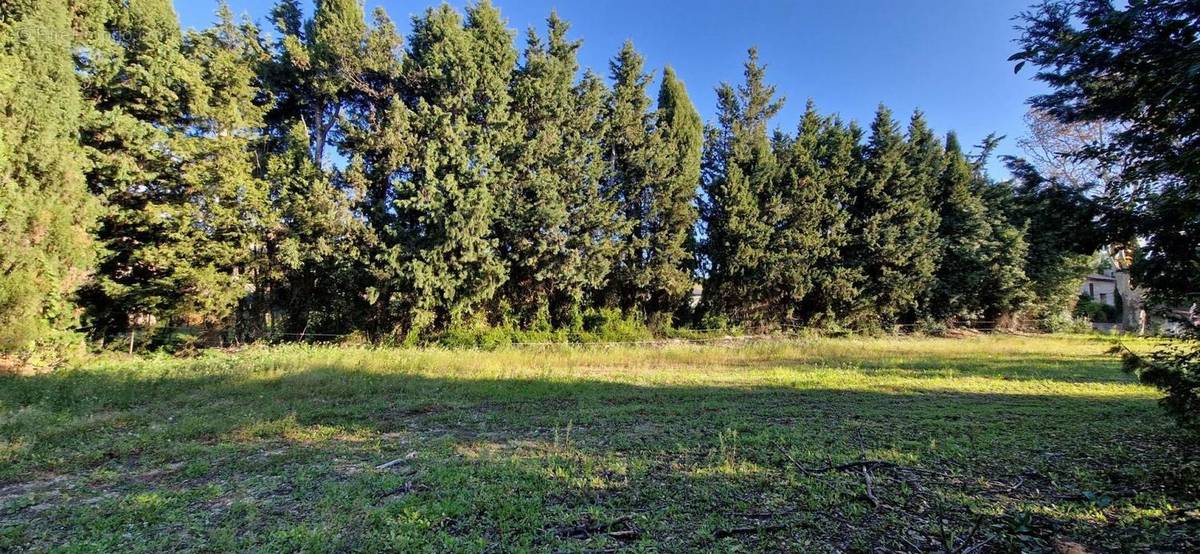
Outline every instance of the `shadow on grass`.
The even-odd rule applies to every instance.
[[[1197,500],[1196,474],[1179,474],[1180,460],[1196,460],[1195,444],[1160,415],[1151,395],[1105,395],[1077,387],[1016,394],[967,392],[925,387],[897,389],[758,386],[643,385],[586,379],[477,379],[363,371],[350,365],[287,371],[238,371],[210,374],[76,371],[0,379],[0,462],[0,548],[67,546],[151,551],[179,544],[212,549],[481,551],[494,544],[511,549],[564,550],[651,547],[676,552],[744,545],[763,550],[959,550],[982,543],[999,550],[1048,549],[1060,538],[1101,549],[1190,549],[1196,545],[1196,519],[1178,511]],[[866,458],[897,464],[860,471],[807,471]],[[1009,362],[979,363],[963,374],[1007,378]],[[887,364],[902,373],[939,370],[933,363]],[[1057,379],[1069,385],[1105,382],[1075,378],[1069,369]]]

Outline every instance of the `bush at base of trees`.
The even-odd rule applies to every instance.
[[[1200,431],[1200,329],[1193,327],[1180,343],[1160,349],[1146,356],[1141,356],[1127,350],[1123,351],[1124,369],[1136,376],[1142,383],[1153,386],[1167,394],[1160,402],[1169,414],[1173,416],[1182,426]]]

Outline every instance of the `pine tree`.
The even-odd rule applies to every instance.
[[[77,321],[72,295],[88,273],[95,252],[89,233],[96,214],[96,205],[87,192],[81,166],[85,160],[78,143],[82,108],[79,84],[73,71],[70,15],[64,2],[17,1],[0,9],[0,352],[20,351],[53,338],[53,332],[70,328]]]
[[[870,136],[865,150],[864,173],[857,189],[851,226],[855,239],[851,254],[864,279],[859,313],[856,318],[869,325],[894,323],[913,314],[931,281],[935,269],[936,251],[935,235],[937,218],[924,194],[924,187],[914,179],[906,161],[907,146],[890,111],[881,105],[872,124]]]
[[[305,22],[297,0],[282,0],[272,12],[280,38],[270,62],[262,65],[263,79],[276,99],[266,119],[272,141],[268,177],[280,218],[265,240],[270,267],[267,289],[272,309],[271,328],[296,337],[312,333],[335,334],[363,324],[369,310],[363,292],[369,285],[373,237],[362,222],[378,217],[382,204],[361,173],[363,159],[386,150],[381,160],[392,160],[408,138],[403,128],[383,123],[401,102],[397,97],[401,60],[398,54],[402,41],[393,23],[382,9],[377,9],[369,26],[356,0],[317,1],[313,18]],[[329,168],[331,144],[341,155],[360,162],[343,171]],[[364,217],[354,217],[357,208]]]
[[[312,20],[304,20],[298,0],[281,0],[272,11],[276,29],[281,36],[275,47],[276,56],[263,69],[264,77],[276,100],[267,120],[278,137],[286,136],[298,120],[309,130],[312,159],[321,167],[325,167],[330,144],[337,141],[342,130],[339,125],[343,117],[354,117],[354,109],[397,92],[394,83],[400,68],[396,53],[402,44],[397,31],[382,9],[376,10],[373,25],[367,25],[360,0],[317,0]]]
[[[193,105],[182,154],[182,182],[186,192],[182,209],[192,224],[187,227],[188,237],[181,242],[191,246],[171,280],[188,293],[175,310],[197,320],[254,337],[261,333],[269,299],[254,293],[266,284],[267,266],[264,239],[267,231],[274,223],[275,215],[258,153],[263,150],[264,107],[259,102],[264,95],[258,80],[257,67],[267,56],[257,28],[248,22],[238,26],[229,7],[222,2],[215,27],[184,37],[183,54],[198,64],[206,94]],[[234,308],[241,303],[243,311],[235,320]]]
[[[703,214],[706,235],[703,247],[708,272],[701,308],[707,316],[725,316],[736,322],[759,324],[765,320],[768,306],[772,300],[763,286],[764,266],[772,232],[771,217],[778,204],[774,184],[777,174],[777,165],[767,131],[768,122],[782,108],[782,100],[776,100],[774,87],[766,85],[764,80],[765,68],[758,63],[757,50],[751,48],[744,72],[745,83],[736,88],[724,83],[718,89],[718,127],[707,133],[705,166],[702,189],[705,196]]]
[[[581,310],[586,298],[602,286],[612,264],[615,205],[602,188],[603,167],[600,120],[606,96],[602,83],[590,75],[576,87],[576,54],[581,42],[566,40],[568,24],[552,13],[547,21],[548,35],[545,44],[532,29],[528,35],[524,62],[513,77],[513,109],[521,128],[521,138],[506,161],[515,176],[502,191],[496,227],[500,246],[510,271],[500,297],[514,309],[522,324],[543,323],[562,324]]]

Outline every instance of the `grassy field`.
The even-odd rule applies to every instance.
[[[966,339],[814,339],[751,345],[529,349],[492,352],[281,347],[181,360],[110,361],[47,374],[0,376],[0,550],[135,551],[191,550],[500,552],[505,551],[867,551],[871,549],[956,552],[1054,550],[1075,542],[1091,551],[1200,549],[1200,456],[1196,438],[1177,430],[1156,405],[1158,394],[1122,373],[1102,337],[985,337]]]

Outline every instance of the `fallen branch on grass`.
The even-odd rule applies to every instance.
[[[762,532],[779,531],[787,528],[783,525],[767,525],[765,526],[753,526],[737,527],[719,530],[714,533],[714,538],[725,538]]]
[[[418,452],[414,451],[401,458],[395,459],[379,465],[374,468],[377,470],[382,470],[389,469],[398,465],[402,464],[415,458]]]
[[[627,515],[615,519],[606,524],[593,523],[576,525],[559,530],[558,534],[563,537],[579,539],[586,539],[596,535],[605,535],[618,540],[635,540],[641,536],[638,530],[628,525],[632,517]],[[615,529],[618,527],[625,527],[622,529]]]
[[[872,483],[872,478],[871,474],[866,466],[862,466],[862,472],[865,480],[866,490],[866,496],[872,503],[876,509],[880,508],[882,504],[878,498],[874,494]]]

